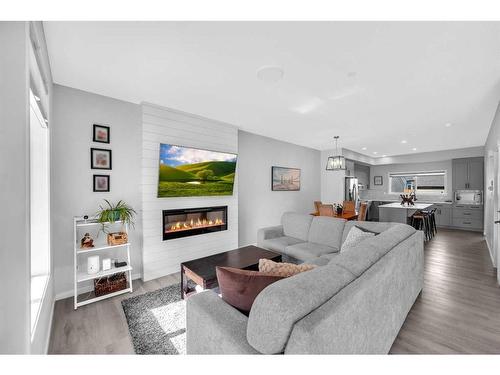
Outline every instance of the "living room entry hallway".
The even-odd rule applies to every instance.
[[[440,229],[434,240],[425,244],[425,271],[423,292],[412,308],[390,351],[394,354],[413,354],[496,353],[500,352],[500,299],[500,292],[496,280],[496,272],[492,265],[486,244],[480,233],[445,229]],[[134,350],[122,306],[121,301],[132,296],[128,294],[82,307],[74,312],[71,298],[57,301],[55,307],[54,324],[52,332],[49,353],[88,354],[114,353],[119,354],[133,354]],[[180,275],[174,274],[150,281],[135,280],[133,297],[179,283]]]

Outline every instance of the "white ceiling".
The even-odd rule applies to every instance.
[[[500,95],[500,22],[153,22],[44,22],[54,82],[60,84],[136,103],[145,101],[231,123],[245,130],[317,149],[333,148],[333,135],[341,135],[340,146],[372,156],[393,155],[477,146],[484,144]],[[284,68],[284,78],[274,84],[257,79],[256,71],[264,65],[278,65]]]

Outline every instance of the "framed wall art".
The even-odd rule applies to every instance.
[[[97,124],[93,124],[93,142],[104,143],[110,144],[110,127],[102,125]]]
[[[93,175],[93,192],[109,192],[110,190],[110,176],[108,175]]]
[[[108,149],[91,148],[91,169],[95,169],[112,170],[112,151]]]
[[[272,191],[300,191],[300,180],[301,170],[297,168],[290,168],[284,167],[272,166]]]

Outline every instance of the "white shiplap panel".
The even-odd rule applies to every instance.
[[[230,124],[188,113],[151,104],[145,103],[143,106],[143,118],[147,118],[150,116],[160,119],[168,120],[166,123],[167,127],[173,123],[178,122],[197,126],[197,128],[206,130],[206,132],[217,131],[221,133],[229,133],[237,129],[235,126]]]
[[[231,153],[238,153],[238,137],[237,128],[231,125],[178,111],[147,104],[142,104],[143,113],[142,142],[143,146],[142,161],[142,209],[143,231],[143,277],[145,281],[179,271],[181,262],[203,257],[236,248],[238,244],[238,190],[236,177],[233,196],[161,198],[157,197],[159,154],[159,143],[164,143]],[[217,206],[228,205],[228,230],[224,231],[166,241],[162,241],[162,210],[170,209]]]

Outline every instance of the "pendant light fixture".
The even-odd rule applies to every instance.
[[[326,170],[346,170],[346,164],[345,157],[339,154],[338,149],[338,142],[339,136],[335,136],[334,138],[335,142],[335,155],[333,156],[329,156],[328,159],[327,163]]]

